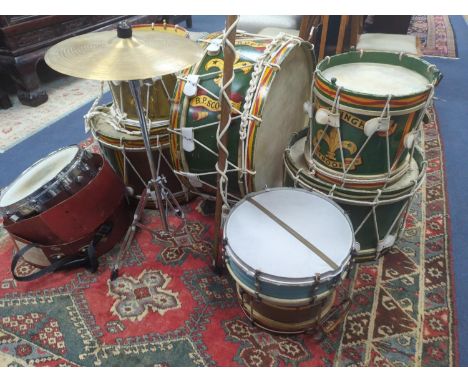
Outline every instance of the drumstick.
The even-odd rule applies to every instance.
[[[215,229],[213,265],[216,271],[220,270],[219,258],[220,252],[220,237],[222,210],[223,203],[220,186],[221,176],[219,173],[217,179],[216,207],[215,210]],[[235,53],[224,43],[224,55],[223,86],[230,99],[230,84],[226,87],[228,83],[233,75],[233,66],[235,57]],[[229,119],[231,111],[231,104],[223,97],[221,97],[221,109],[220,128],[226,125]],[[226,27],[226,31],[230,31],[227,37],[231,44],[235,44],[236,28],[234,24],[239,17],[231,15],[227,16]],[[218,145],[218,160],[217,165],[220,171],[224,171],[226,166],[227,156],[224,150]],[[228,141],[228,134],[226,133],[220,137],[222,146],[227,147]]]

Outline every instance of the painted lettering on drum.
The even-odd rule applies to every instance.
[[[339,135],[335,128],[328,128],[326,139],[322,139],[314,157],[332,170],[342,170],[342,165],[340,147],[341,142],[346,163],[350,163],[356,154],[368,138],[364,133],[363,126],[367,120],[376,117],[350,113],[340,109],[340,122]],[[371,137],[366,146],[360,153],[349,173],[359,175],[373,175],[388,173],[386,132],[378,132]],[[418,111],[391,117],[389,133],[390,165],[393,170],[404,164],[408,151],[404,146],[404,137],[411,131],[416,128],[415,123]],[[318,143],[319,134],[323,129],[323,125],[318,125],[313,118],[312,123],[312,135],[314,139],[313,144]],[[330,106],[316,96],[314,100],[315,109],[324,108],[330,111]]]
[[[215,152],[217,151],[216,138],[217,123],[220,115],[220,103],[206,91],[200,88],[196,97],[188,101],[182,93],[181,99],[186,101],[180,103],[179,113],[175,127],[197,127],[212,123],[213,125],[194,130],[194,138],[199,142]],[[252,70],[241,70],[245,63],[252,64],[251,69],[255,63],[255,59],[263,52],[264,47],[250,46],[244,42],[248,40],[242,40],[242,44],[236,46],[237,54],[242,60],[239,69],[235,73],[235,78],[231,86],[231,97],[235,108],[241,111],[247,90],[249,86]],[[177,146],[171,146],[171,150],[175,149],[180,152],[175,155],[184,157],[184,170],[195,174],[199,173],[214,172],[217,156],[200,147],[192,152],[181,152],[180,142]],[[191,70],[191,74],[201,75],[199,84],[211,93],[219,95],[221,82],[212,76],[203,77],[203,75],[218,71],[223,59],[223,55],[221,51],[217,56],[205,56],[199,64]],[[239,136],[240,119],[234,119],[231,124],[228,132],[229,136],[228,150],[229,154],[228,161],[234,164],[238,165]],[[228,172],[230,192],[240,194],[238,182],[238,174],[234,172]],[[204,181],[212,185],[216,185],[216,175],[199,176]],[[213,63],[214,59],[216,65],[208,65],[209,62]],[[216,34],[211,38],[216,38],[220,34]],[[209,187],[204,190],[210,192]],[[181,121],[185,121],[183,126]]]

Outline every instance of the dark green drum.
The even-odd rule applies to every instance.
[[[315,169],[317,177],[329,183],[334,183],[348,188],[365,189],[378,189],[387,184],[397,182],[407,171],[412,162],[411,156],[419,127],[434,90],[441,78],[441,74],[436,67],[417,57],[387,52],[358,52],[354,51],[326,58],[317,65],[313,85],[311,130],[307,140],[305,151],[306,161]]]
[[[229,196],[232,201],[250,192],[263,189],[265,185],[272,187],[281,185],[282,154],[291,134],[302,129],[305,119],[303,103],[310,98],[310,88],[314,66],[310,44],[296,37],[284,35],[274,39],[238,33],[236,39],[236,56],[234,64],[234,80],[231,86],[231,96],[233,108],[232,119],[228,132],[228,160]],[[184,178],[187,186],[199,193],[212,194],[216,192],[216,166],[218,149],[216,135],[220,117],[220,105],[219,98],[224,62],[218,33],[208,37],[208,46],[205,56],[198,64],[182,73],[176,85],[170,123],[171,143],[171,153],[176,173]]]

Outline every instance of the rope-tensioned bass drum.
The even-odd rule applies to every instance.
[[[290,134],[301,129],[305,122],[304,103],[309,97],[314,64],[311,45],[296,37],[281,34],[276,38],[237,33],[235,44],[236,54],[234,65],[234,79],[231,86],[232,119],[228,132],[228,159],[229,197],[231,201],[253,191],[281,185],[281,154],[288,142]],[[216,192],[216,173],[215,166],[218,159],[218,150],[216,133],[220,117],[220,106],[219,97],[224,65],[221,37],[219,33],[208,36],[205,56],[199,63],[181,74],[176,85],[170,123],[171,143],[171,153],[176,173],[183,176],[187,185],[200,193],[212,194]]]

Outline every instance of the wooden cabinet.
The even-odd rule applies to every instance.
[[[33,106],[37,106],[45,102],[48,97],[45,90],[41,89],[40,83],[37,73],[37,63],[43,59],[46,51],[49,47],[65,39],[78,35],[101,29],[113,28],[120,20],[128,20],[132,23],[159,22],[161,17],[155,16],[111,16],[107,15],[93,16],[84,16],[75,15],[71,16],[0,16],[0,66],[16,83],[18,97],[22,104]]]

